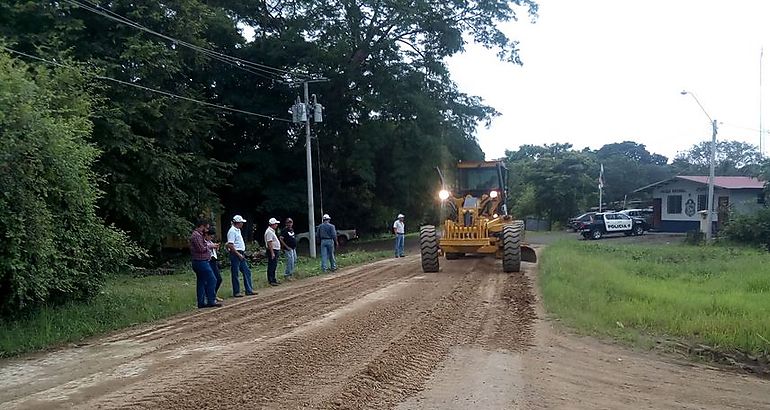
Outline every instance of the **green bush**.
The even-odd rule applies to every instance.
[[[756,213],[745,215],[739,214],[733,217],[726,225],[720,234],[725,238],[732,241],[740,243],[763,246],[766,250],[770,250],[770,208],[763,208]]]
[[[98,292],[108,275],[124,268],[132,255],[138,255],[140,250],[128,240],[124,233],[105,224],[95,213],[98,196],[97,177],[90,169],[100,152],[86,141],[91,131],[90,113],[91,101],[79,72],[66,69],[51,72],[43,68],[33,68],[0,53],[0,233],[0,315],[9,317],[44,303],[56,304],[69,300],[86,298]]]

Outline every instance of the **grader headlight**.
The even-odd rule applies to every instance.
[[[490,198],[492,198],[493,199],[498,197],[498,192],[494,190],[492,190],[489,194]]]
[[[448,199],[450,195],[449,191],[444,189],[443,189],[439,191],[439,197],[442,201]]]

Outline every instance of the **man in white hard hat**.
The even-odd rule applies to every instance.
[[[404,218],[405,218],[403,214],[398,214],[397,218],[394,222],[393,227],[393,232],[396,236],[395,245],[395,258],[404,257],[404,249],[405,229]]]
[[[251,273],[248,263],[245,256],[245,242],[242,235],[241,230],[246,220],[240,215],[235,215],[232,220],[232,225],[227,234],[227,249],[229,250],[231,266],[231,274],[233,293],[234,298],[243,296],[240,292],[239,271],[243,273],[244,286],[246,295],[254,295],[257,293],[253,291]]]
[[[320,240],[321,250],[321,267],[323,272],[327,272],[327,266],[330,261],[330,267],[331,271],[336,271],[337,269],[336,261],[334,253],[336,244],[338,247],[336,227],[330,222],[331,218],[328,214],[324,214],[322,218],[322,224],[317,228],[316,235]]]
[[[264,237],[268,257],[267,274],[267,278],[270,285],[275,286],[280,285],[276,278],[276,272],[281,246],[276,232],[279,222],[276,218],[270,218],[268,222],[268,227],[265,232]]]

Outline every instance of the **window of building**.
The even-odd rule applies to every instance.
[[[765,204],[766,202],[765,193],[763,192],[759,192],[757,195],[757,203],[760,204]]]
[[[698,195],[697,207],[697,211],[706,210],[707,210],[708,207],[707,202],[707,195],[703,194],[705,195]]]
[[[669,195],[667,198],[667,214],[682,214],[682,195]]]

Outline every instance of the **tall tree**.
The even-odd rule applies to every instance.
[[[535,216],[548,218],[551,222],[565,221],[581,209],[591,205],[596,197],[596,177],[594,171],[598,170],[596,163],[587,153],[572,150],[571,144],[553,144],[541,146],[523,145],[518,151],[506,151],[507,162],[509,170],[509,189],[513,209],[534,211]],[[514,215],[521,218],[530,215]]]
[[[730,176],[752,176],[758,173],[763,159],[757,147],[748,143],[732,140],[719,140],[716,145],[715,175]],[[702,141],[689,149],[677,155],[672,163],[672,167],[677,174],[684,175],[709,175],[709,161],[711,153],[711,141]]]
[[[4,233],[0,245],[0,315],[17,314],[24,309],[44,303],[58,303],[75,298],[84,298],[98,292],[106,277],[124,268],[131,257],[141,254],[122,232],[107,225],[96,214],[97,201],[101,193],[95,186],[99,176],[92,169],[100,152],[87,142],[92,126],[89,117],[92,100],[79,73],[62,69],[51,71],[44,68],[34,69],[0,52],[0,142],[4,148],[0,151],[0,190],[0,230]]]
[[[609,202],[622,201],[634,190],[642,186],[668,178],[672,176],[671,171],[667,165],[667,157],[649,152],[644,144],[639,144],[629,141],[618,143],[606,144],[595,152],[596,161],[603,165],[605,170],[604,179],[605,183],[603,201]]]
[[[369,1],[359,2],[306,0],[264,9],[239,9],[239,17],[252,22],[271,22],[257,28],[255,41],[247,47],[256,50],[277,38],[300,53],[294,53],[296,67],[326,75],[330,82],[313,85],[313,90],[325,106],[325,124],[313,128],[320,147],[323,190],[325,210],[336,212],[336,220],[343,225],[355,225],[364,229],[378,227],[398,212],[408,213],[417,220],[431,217],[425,204],[430,202],[438,183],[433,167],[451,165],[458,159],[484,158],[475,138],[476,123],[488,121],[497,113],[477,98],[463,94],[450,79],[443,58],[461,51],[466,41],[463,32],[485,46],[497,48],[502,58],[515,63],[520,62],[514,41],[506,37],[497,27],[498,22],[515,19],[520,8],[534,16],[538,7],[531,1],[456,3]],[[280,178],[268,178],[261,191],[279,191]],[[278,165],[279,172],[295,176],[297,172]],[[307,41],[304,47],[298,37]]]
[[[127,230],[146,247],[156,250],[168,235],[187,232],[190,218],[208,208],[215,208],[219,203],[212,189],[221,183],[226,167],[207,154],[222,125],[222,118],[217,112],[199,105],[119,84],[105,82],[99,84],[93,118],[94,128],[90,139],[104,152],[95,167],[103,177],[100,187],[106,192],[99,204],[102,215]],[[243,40],[224,11],[210,7],[197,0],[187,0],[168,3],[115,1],[105,2],[97,8],[98,14],[83,8],[94,4],[89,2],[53,1],[35,2],[12,0],[4,4],[2,21],[3,33],[15,48],[53,59],[67,57],[77,61],[87,61],[93,72],[140,86],[163,90],[192,98],[216,100],[216,68],[195,52],[108,18],[114,12],[149,28],[194,44],[209,46],[213,43],[231,49]]]

